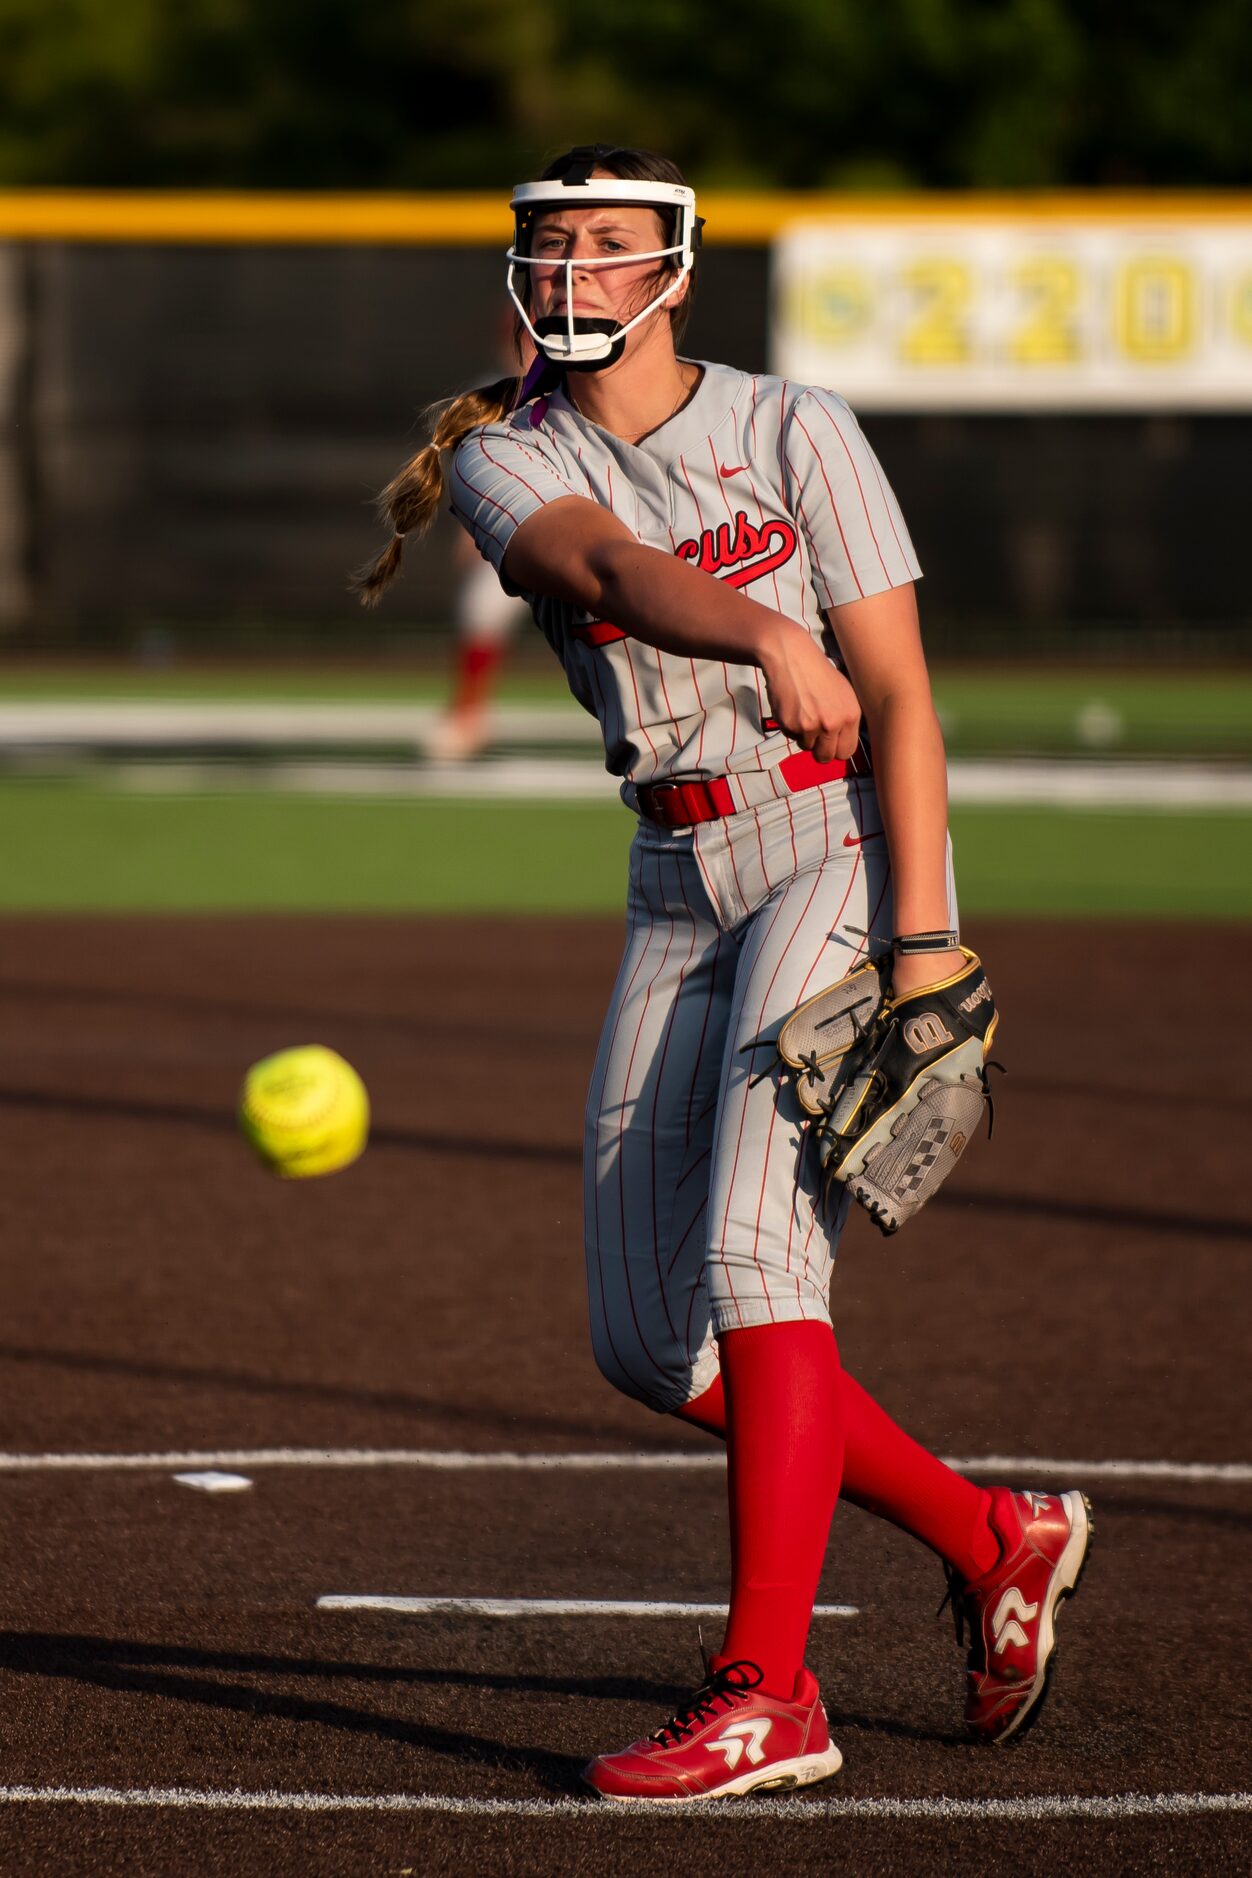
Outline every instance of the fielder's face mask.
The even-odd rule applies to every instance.
[[[509,204],[515,215],[515,237],[508,254],[508,294],[540,356],[574,371],[596,371],[620,359],[628,333],[670,301],[692,269],[703,221],[695,215],[695,193],[688,187],[662,182],[625,180],[589,174],[610,150],[580,151],[559,179],[516,185]],[[542,213],[614,205],[645,207],[673,215],[673,245],[652,251],[559,261],[529,254],[534,225]],[[642,262],[672,260],[673,271],[645,307],[623,324],[611,318],[575,314],[573,272]],[[534,321],[518,291],[518,270],[536,267],[564,271],[566,311]]]

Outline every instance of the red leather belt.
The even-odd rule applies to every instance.
[[[737,813],[728,778],[715,778],[637,786],[637,808],[646,818],[668,828],[686,827]],[[808,750],[791,753],[776,768],[790,793],[797,793],[852,775],[867,775],[870,769],[860,748],[852,759],[820,762]]]

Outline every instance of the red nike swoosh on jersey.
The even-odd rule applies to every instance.
[[[746,473],[750,466],[746,464],[744,465],[727,467],[729,466],[719,465],[719,475],[723,478],[728,478],[737,474]]]
[[[860,844],[865,841],[877,838],[881,835],[882,831],[873,831],[862,835],[844,835],[843,840],[844,847],[852,847]]]

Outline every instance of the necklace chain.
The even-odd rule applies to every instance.
[[[691,394],[698,379],[690,385],[680,379],[680,388],[676,400],[663,417],[649,424],[638,432],[629,434],[617,433],[621,441],[633,445],[665,424],[676,414]]]

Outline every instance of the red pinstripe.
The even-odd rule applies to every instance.
[[[727,1193],[726,1208],[718,1235],[722,1242],[718,1256],[731,1291],[732,1303],[738,1304],[730,1271],[726,1263],[724,1242],[728,1224],[731,1197],[734,1191],[746,1120],[747,1106],[746,1092],[740,1104],[739,1124]],[[763,952],[772,934],[773,927],[780,915],[783,902],[779,900],[774,906],[767,926],[758,946],[758,952]],[[731,1015],[728,1034],[737,1034],[744,1009],[742,1000],[736,999]],[[771,1322],[774,1318],[763,1273],[759,1272],[763,1292],[770,1307]]]
[[[704,1162],[709,1159],[711,1152],[711,1146],[706,1146],[694,1161],[688,1163],[683,1173],[676,1184],[676,1193],[680,1190]],[[707,1114],[713,1105],[709,1105],[703,1113]]]
[[[857,945],[849,970],[854,969],[859,962],[863,952],[868,952],[869,941],[891,885],[890,866],[884,870],[884,882],[877,901],[869,915],[865,937]]]
[[[729,822],[726,826],[726,851],[739,900],[746,913],[751,904],[744,892],[737,867],[735,852],[735,845]]]
[[[810,1264],[810,1248],[812,1238],[817,1226],[819,1214],[820,1193],[819,1202],[814,1204],[811,1214],[808,1230],[805,1236],[803,1251],[803,1264],[800,1278],[798,1282],[802,1284],[807,1281]]]
[[[854,850],[853,863],[843,898],[829,930],[833,933],[838,930],[852,892],[863,857],[860,846]],[[796,1000],[797,1005],[803,1002],[809,993],[809,986],[822,958],[820,951],[802,985]],[[827,823],[827,854],[829,858],[829,832]],[[846,975],[846,970],[851,970],[850,965],[839,976]],[[826,806],[823,802],[823,813]]]
[[[910,557],[906,554],[895,528],[892,510],[893,504],[889,498],[875,454],[871,451],[870,459],[875,474],[883,504],[896,545],[906,569],[908,569]]]
[[[789,834],[793,864],[793,873],[798,872],[799,864],[795,840],[795,828],[794,813],[789,796],[783,796],[783,802],[787,814],[789,829]]]
[[[867,934],[873,932],[877,919],[890,887],[890,874],[888,869],[884,876],[884,882],[877,901],[867,920]],[[802,1277],[807,1283],[809,1268],[809,1250],[814,1226],[817,1218],[818,1209],[815,1203],[809,1231],[806,1236],[804,1250],[804,1263]],[[848,970],[854,969],[860,961],[862,951],[868,951],[868,936],[857,946]],[[798,1002],[804,1001],[803,994]]]
[[[695,759],[698,768],[703,758],[704,736],[708,718],[699,684],[694,657],[689,660],[698,707],[702,715]],[[677,553],[677,543],[672,525],[667,526],[673,552]]]
[[[791,936],[779,957],[761,1003],[761,1010],[753,1034],[759,1030],[771,994],[787,955],[799,934],[818,891],[821,880],[820,871],[815,873],[809,894]],[[753,1256],[757,1258],[759,1251],[761,1222],[775,1129],[783,1120],[775,1103],[771,1113],[765,1148],[753,1243]],[[790,1270],[788,1250],[788,1262],[785,1269]],[[729,1211],[729,1198],[728,1194],[727,1219]]]
[[[685,980],[696,949],[696,926],[680,883],[680,890],[690,921],[690,944],[687,957],[680,968],[664,1030],[657,1067],[650,1139],[654,1259],[667,1322],[672,1336],[676,1336],[668,1307],[668,1300],[660,1265],[660,1235],[657,1209],[656,1120],[668,1054]],[[671,941],[667,941],[665,959],[677,925],[670,915]],[[681,866],[677,871],[681,882]]]
[[[613,1338],[612,1323],[606,1300],[600,1217],[601,1183],[596,1166],[593,1161],[592,1174],[593,1206],[597,1267],[600,1291],[601,1316],[610,1348],[621,1371],[646,1398],[650,1386],[641,1381],[623,1360]],[[602,1083],[596,1120],[594,1153],[598,1157],[600,1134],[608,1070],[614,1054],[617,1036],[628,998],[646,956],[647,946],[645,942],[624,995],[619,1003],[612,1034],[605,1052],[605,1077]],[[640,915],[633,907],[627,937],[627,952],[638,928]],[[634,1309],[623,1242],[622,1258],[633,1315]],[[640,1342],[645,1354],[651,1356],[641,1335]],[[620,1190],[621,1174],[619,1157],[618,1177]]]
[[[694,1360],[695,1353],[692,1348],[692,1319],[696,1299],[701,1291],[707,1289],[705,1275],[703,1269],[698,1276],[689,1300],[687,1320],[685,1328],[685,1341],[688,1364]]]
[[[766,860],[764,847],[761,815],[758,811],[754,816],[760,857],[762,878],[764,889],[767,894],[772,890],[768,875],[768,866]]]
[[[573,496],[588,499],[586,493],[575,490],[567,480],[544,456],[525,441],[517,432],[511,434],[510,440],[516,448],[524,452],[527,458],[539,466]]]
[[[733,526],[735,522],[735,513],[726,494],[725,482],[721,475],[713,440],[710,435],[708,441],[714,476],[726,512],[728,523]],[[763,716],[767,714],[761,695],[759,667],[751,667]],[[735,711],[735,726],[728,755],[733,755],[738,731],[738,704],[732,695],[732,704]],[[763,523],[764,517],[759,498],[755,496],[754,470],[749,480],[758,509],[758,515]],[[777,600],[777,575],[775,571],[771,576]],[[763,767],[758,750],[757,765],[759,770]],[[726,673],[728,695],[730,692],[727,668],[723,667]],[[764,857],[762,852],[762,862],[764,867]]]
[[[509,475],[522,484],[542,505],[547,499],[539,494],[532,484],[515,470],[509,469],[490,453],[480,432],[476,439],[478,449],[485,459],[504,474]],[[574,494],[572,488],[569,493]]]
[[[852,868],[843,900],[830,930],[837,929],[851,893],[862,858],[862,851],[858,848],[855,854]],[[824,952],[824,945],[819,950],[796,998],[796,1005],[803,1003],[808,994],[810,985]],[[830,860],[830,830],[824,793],[819,791],[823,820],[824,851],[826,860]],[[788,1227],[786,1268],[790,1270],[793,1232],[795,1227],[794,1205]],[[808,1242],[813,1228],[810,1222],[810,1230],[805,1242],[805,1277],[808,1269]]]
[[[515,527],[519,525],[518,518],[508,506],[494,497],[484,490],[480,490],[459,467],[454,464],[453,473],[454,479],[470,491],[475,501],[484,502],[509,517]],[[455,495],[453,500],[455,508]]]
[[[866,520],[885,579],[890,583],[890,579],[876,534],[856,463],[840,428],[833,415],[820,401],[815,399],[814,403],[827,419],[839,440],[853,472]],[[825,471],[824,462],[810,433],[800,417],[797,408],[796,421],[817,455],[828,491],[830,487]]]
[[[862,851],[857,849],[841,906],[832,923],[832,931],[839,926],[839,921],[848,902],[848,897],[856,880],[856,872],[862,863]],[[826,853],[826,860],[830,860],[830,816],[826,811],[826,796],[818,791],[822,805],[822,839]],[[802,1005],[809,992],[813,976],[822,958],[822,948],[813,962],[796,998],[797,1005]],[[792,1207],[792,1214],[786,1225],[786,1270],[790,1271],[790,1261],[792,1257],[792,1235],[796,1229],[796,1208]],[[803,1242],[805,1278],[809,1269],[809,1239],[813,1238],[813,1221],[809,1221],[809,1233]],[[817,1207],[813,1211],[817,1218]]]
[[[750,445],[749,460],[753,466],[751,478],[751,486],[758,509],[758,522],[764,526],[764,512],[757,489],[755,464],[757,449],[756,413],[760,384],[759,375],[753,375],[749,425]],[[754,682],[757,692],[762,722],[770,715],[768,699],[759,667],[753,667]],[[781,598],[776,570],[771,576],[774,593],[775,611],[781,611]],[[763,762],[758,751],[758,766],[764,768]]]
[[[674,733],[675,742],[681,742],[679,722],[672,705],[669,695],[664,673],[664,663],[663,656],[659,648],[654,648],[657,666],[658,678],[666,709],[669,714],[669,720]]]
[[[677,720],[669,696],[664,674],[662,655],[659,648],[653,648],[657,666],[657,672],[662,694],[674,733],[676,742],[680,741]],[[612,503],[612,468],[610,464],[609,469],[609,487],[610,507]],[[638,504],[636,500],[636,522],[638,519]]]
[[[717,990],[717,977],[725,935],[718,931],[710,965],[709,995],[702,1022],[699,1041],[695,1053],[687,1109],[686,1144],[690,1145],[694,1128],[691,1111],[703,1064],[710,1017]],[[674,1249],[667,1271],[667,1277],[671,1275],[692,1231],[707,1208],[707,1190],[693,1219]],[[691,1176],[711,1156],[711,1142],[685,1170],[676,1185],[675,1197]],[[696,1121],[703,1121],[716,1107],[716,1095],[712,1102],[707,1104]],[[691,911],[679,869],[680,889],[685,903]],[[690,1306],[687,1328],[689,1355]]]
[[[749,432],[751,440],[750,459],[753,465],[751,480],[751,488],[758,507],[758,521],[764,525],[764,511],[758,492],[755,469],[757,445],[756,416],[760,382],[759,375],[753,375],[752,380],[752,393],[749,420]],[[781,598],[776,570],[771,576],[774,592],[776,609],[781,609]]]
[[[819,576],[828,589],[832,590],[832,584],[829,580],[803,504],[803,499],[797,495],[796,504],[796,514],[804,529],[804,537],[814,565]],[[807,605],[802,597],[802,608],[805,624],[809,625]]]
[[[823,836],[825,847],[825,853],[829,858],[830,848],[830,832],[826,798],[823,790],[819,790],[818,794],[819,804],[821,808],[823,821]]]
[[[668,1276],[672,1274],[680,1256],[701,1218],[707,1213],[708,1194],[706,1190],[701,1196],[699,1203],[692,1218],[676,1246],[668,1268]]]
[[[788,1272],[792,1271],[791,1258],[792,1236],[801,1190],[801,1173],[804,1155],[808,1144],[808,1135],[802,1132],[800,1139],[800,1146],[797,1153],[796,1170],[788,1212],[788,1228],[785,1265],[784,1269]],[[803,1308],[803,1293],[802,1274],[798,1271],[792,1274],[797,1302]]]
[[[730,743],[727,756],[733,756],[737,740],[739,725],[739,716],[737,704],[729,680],[729,669],[727,663],[721,662],[725,692],[732,709],[732,727]],[[687,470],[685,456],[679,456],[678,467],[696,509],[697,521],[696,535],[703,534],[705,526],[702,508]]]
[[[632,653],[632,642],[624,636],[619,643],[624,652],[634,694],[636,711],[636,723],[649,748],[653,759],[651,774],[654,778],[660,767],[660,759],[655,745],[643,720],[643,713]]]
[[[785,486],[787,464],[785,448],[785,426],[787,410],[787,401],[788,381],[781,381],[779,409],[778,465],[780,481]]]
[[[619,1125],[618,1184],[623,1267],[632,1316],[641,1346],[659,1374],[665,1373],[649,1346],[638,1320],[630,1277],[625,1199],[624,1146],[626,1127],[623,1103],[623,1113]],[[633,1070],[635,1057],[646,1022],[653,989],[664,971],[676,924],[670,917],[670,932],[660,961],[647,985],[623,1082],[624,1090],[634,1087]],[[668,1312],[660,1270],[659,1251],[653,1231],[654,1258],[666,1316],[672,1338],[677,1336]],[[652,1136],[652,1199],[654,1222],[656,1205],[655,1178],[655,1140]],[[660,856],[657,856],[657,887],[660,900],[664,905],[664,886]],[[645,943],[644,952],[648,950],[649,941]]]
[[[860,597],[864,597],[864,592],[852,558],[837,507],[827,481],[827,490],[831,500],[832,511],[840,536],[846,562]],[[805,530],[811,552],[826,585],[831,591],[831,584],[826,578],[812,530],[804,514],[802,498],[797,494],[796,509],[797,517],[804,520]],[[798,472],[788,458],[788,466],[798,485],[800,480]],[[824,467],[822,473],[825,481]]]
[[[685,1144],[690,1144],[693,1130],[692,1107],[702,1065],[710,1018],[717,991],[717,978],[725,936],[719,930],[716,935],[709,975],[709,991],[694,1059],[691,1084],[688,1097],[685,1131]],[[680,887],[685,906],[694,923],[694,916],[688,900],[681,867],[678,871]]]

